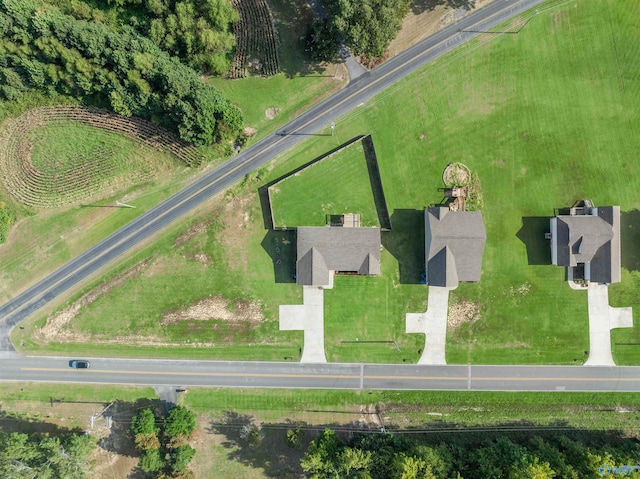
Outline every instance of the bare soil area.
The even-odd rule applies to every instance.
[[[401,29],[397,36],[388,47],[388,58],[392,58],[415,44],[458,20],[469,13],[496,0],[469,0],[465,2],[452,2],[445,0],[417,0],[412,3],[410,12],[405,18]],[[456,8],[448,6],[453,3],[462,5]]]
[[[164,314],[161,324],[165,325],[172,324],[182,321],[196,320],[201,321],[214,319],[232,322],[249,322],[253,323],[263,321],[262,309],[259,304],[254,303],[247,301],[235,301],[232,308],[230,308],[227,300],[218,295],[205,299],[199,301],[185,309],[168,312]]]
[[[462,301],[462,302],[455,304],[449,306],[447,322],[449,331],[452,331],[464,324],[472,324],[481,319],[480,310],[480,305],[469,301]]]

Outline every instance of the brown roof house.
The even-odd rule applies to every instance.
[[[567,214],[559,215],[550,219],[551,260],[554,265],[567,267],[569,279],[604,284],[621,282],[620,234],[620,206],[593,207],[591,201],[583,201],[580,206],[570,208]]]
[[[483,250],[486,242],[486,234],[482,219],[481,213],[476,211],[451,211],[446,207],[434,207],[425,210],[425,238],[426,282],[431,286],[453,288],[457,287],[460,281],[476,282],[480,280]]]
[[[298,285],[325,286],[331,286],[333,272],[350,272],[365,275],[375,275],[380,274],[380,257],[381,243],[380,228],[374,227],[355,227],[326,226],[322,227],[297,227],[297,250],[296,281]]]

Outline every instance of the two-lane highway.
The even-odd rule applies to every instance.
[[[487,6],[472,13],[359,78],[344,89],[320,103],[286,125],[278,133],[268,136],[147,212],[51,274],[47,277],[0,307],[0,351],[13,351],[9,338],[9,332],[16,324],[64,293],[173,221],[196,207],[209,198],[223,191],[249,173],[302,140],[306,135],[317,131],[339,118],[414,71],[477,35],[479,31],[487,30],[537,5],[543,0],[496,0]]]
[[[290,388],[423,390],[512,391],[573,391],[640,392],[640,367],[511,366],[466,366],[462,365],[440,366],[353,364],[308,364],[277,362],[184,361],[91,358],[91,369],[76,370],[69,367],[69,358],[21,357],[13,355],[1,359],[0,381],[19,381],[118,384],[182,387]]]

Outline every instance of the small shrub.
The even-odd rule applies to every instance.
[[[287,432],[287,445],[291,448],[301,448],[304,438],[304,431],[299,428],[294,429],[289,429]]]

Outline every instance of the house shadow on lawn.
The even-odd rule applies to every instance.
[[[545,233],[550,232],[550,221],[551,217],[522,217],[522,226],[516,235],[519,240],[523,242],[526,248],[528,263],[530,265],[551,265],[551,260],[550,241],[545,238]]]
[[[621,266],[630,271],[640,271],[640,210],[634,209],[627,212],[621,212]]]
[[[425,229],[424,210],[404,209],[396,209],[391,216],[392,231],[382,233],[382,244],[396,259],[399,265],[400,283],[405,284],[421,284],[425,266]]]
[[[265,236],[261,243],[262,248],[268,253],[272,260],[274,271],[274,278],[276,283],[291,283],[295,282],[296,265],[297,254],[296,241],[297,235],[295,230],[269,230]]]

